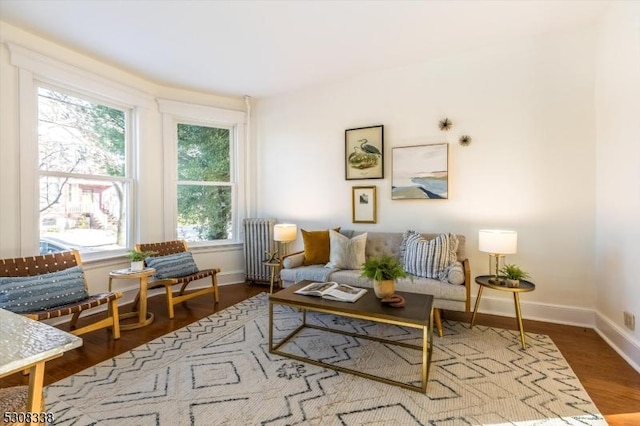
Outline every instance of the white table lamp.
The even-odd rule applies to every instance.
[[[287,254],[287,246],[289,242],[294,241],[297,237],[297,226],[294,224],[275,224],[274,227],[274,241],[279,243],[284,247],[281,251],[281,257]]]
[[[489,269],[491,273],[491,257],[495,257],[495,266],[494,277],[489,280],[491,282],[499,283],[500,258],[504,258],[504,254],[513,254],[517,253],[517,232],[508,230],[479,230],[479,250],[490,254],[489,262],[490,261]]]

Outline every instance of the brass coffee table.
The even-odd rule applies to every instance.
[[[410,293],[396,293],[405,297],[406,303],[405,308],[394,308],[382,304],[371,289],[355,303],[332,301],[313,296],[297,295],[295,291],[311,283],[311,281],[303,281],[269,296],[269,352],[301,361],[339,371],[353,374],[370,379],[416,391],[426,393],[427,384],[432,353],[433,337],[433,296]],[[418,350],[422,351],[421,386],[417,386],[407,383],[369,374],[364,372],[284,352],[278,349],[290,340],[304,328],[312,328]],[[423,334],[422,345],[418,345],[338,330],[307,323],[306,318],[307,311],[318,312],[388,324],[421,329]],[[277,304],[294,307],[301,311],[302,319],[302,324],[275,345],[273,340],[274,314],[273,306]]]

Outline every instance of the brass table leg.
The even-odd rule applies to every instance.
[[[473,327],[478,309],[482,294],[484,286],[479,286],[479,288],[477,298],[475,304],[471,322],[470,327],[471,328]]]
[[[518,322],[518,328],[520,333],[520,337],[522,349],[526,349],[526,346],[524,330],[522,322],[521,307],[520,308],[519,294],[516,292],[514,292],[514,300],[517,320]]]

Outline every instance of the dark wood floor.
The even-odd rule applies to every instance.
[[[565,357],[598,408],[612,426],[640,425],[640,374],[630,366],[591,329],[524,320],[525,331],[549,335]],[[84,345],[67,353],[62,357],[46,363],[45,384],[52,383],[165,334],[182,327],[266,290],[266,286],[239,284],[220,287],[221,302],[214,308],[209,297],[203,296],[176,307],[174,320],[167,318],[164,295],[160,294],[149,298],[149,310],[155,314],[155,321],[148,326],[133,331],[123,331],[121,339],[114,341],[106,329],[83,335]],[[514,318],[478,314],[476,323],[490,326],[517,329]],[[28,378],[19,373],[0,379],[0,387],[27,384]],[[468,322],[471,316],[465,313],[447,312],[443,318]],[[128,312],[131,307],[123,306],[121,312]]]

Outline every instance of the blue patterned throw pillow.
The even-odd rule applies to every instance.
[[[34,312],[44,310],[79,301],[88,297],[84,281],[83,267],[77,266],[60,271],[33,276],[23,277],[0,277],[0,307],[16,313]]]
[[[149,257],[145,260],[147,267],[153,268],[156,270],[155,279],[177,278],[190,275],[198,272],[198,269],[195,263],[191,252],[182,252],[165,256]]]

